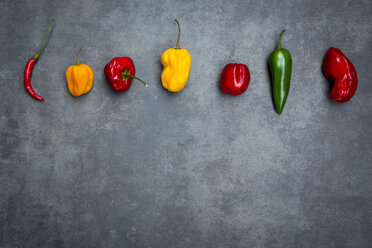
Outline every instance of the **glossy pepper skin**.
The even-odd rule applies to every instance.
[[[83,45],[79,50],[77,54],[77,61],[76,65],[70,65],[66,71],[66,78],[68,86],[68,88],[71,94],[72,95],[76,97],[89,92],[91,89],[93,85],[93,71],[89,65],[79,63],[79,55],[82,49],[83,49]]]
[[[329,81],[333,83],[333,87],[330,93],[331,99],[341,103],[349,101],[352,98],[356,91],[358,83],[358,79],[356,70],[351,61],[337,48],[331,47],[324,58],[323,63],[322,69],[324,74]]]
[[[179,31],[178,38],[176,46],[165,51],[161,56],[161,62],[163,66],[163,71],[161,75],[161,79],[163,87],[169,91],[174,92],[178,92],[182,90],[185,86],[188,78],[191,65],[191,56],[187,50],[179,46],[180,32],[180,26],[177,20],[175,20],[177,23]]]
[[[272,79],[273,97],[274,106],[277,113],[281,114],[283,110],[289,93],[291,76],[292,68],[292,58],[290,53],[287,49],[281,48],[281,39],[283,34],[286,30],[283,30],[280,35],[278,44],[278,48],[271,53],[269,60],[269,64],[271,72]]]
[[[45,46],[47,40],[50,33],[55,20],[53,18],[52,21],[50,25],[41,48],[38,53],[29,59],[25,67],[24,76],[24,84],[26,92],[35,99],[39,101],[44,101],[44,99],[35,92],[31,84],[31,78],[34,66],[38,60]]]
[[[149,85],[137,77],[135,75],[136,70],[132,59],[128,57],[115,57],[105,66],[104,71],[105,76],[110,85],[115,91],[122,92],[128,90],[131,85],[132,80],[134,78],[140,81],[147,87]]]
[[[250,73],[248,67],[244,64],[230,63],[225,66],[221,75],[221,88],[225,93],[233,95],[239,95],[245,92],[247,89],[249,85],[250,81]]]
[[[31,78],[34,66],[37,61],[33,58],[34,57],[30,58],[25,67],[24,76],[24,82],[25,88],[27,93],[35,99],[39,101],[44,101],[44,99],[35,92],[31,84]]]

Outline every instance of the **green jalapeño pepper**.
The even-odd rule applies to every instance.
[[[281,39],[283,34],[286,30],[283,30],[280,35],[278,44],[278,48],[272,52],[269,59],[269,63],[271,71],[273,88],[273,100],[276,111],[279,114],[281,114],[283,110],[289,92],[292,67],[292,60],[291,55],[289,51],[281,47]]]

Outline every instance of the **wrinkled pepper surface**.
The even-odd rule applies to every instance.
[[[147,87],[149,85],[139,78],[135,76],[135,71],[136,73],[135,67],[133,61],[130,57],[115,57],[105,66],[104,71],[105,76],[110,85],[115,91],[122,92],[128,90],[131,85],[132,80],[134,78],[140,81]]]
[[[161,56],[161,62],[163,66],[163,71],[161,77],[163,87],[169,91],[174,92],[178,92],[182,90],[185,86],[188,78],[191,65],[191,56],[187,50],[179,46],[180,34],[180,28],[179,21],[175,20],[178,26],[179,33],[178,34],[177,44],[176,46],[165,51]]]
[[[76,97],[89,92],[91,89],[93,85],[93,71],[89,65],[79,63],[79,55],[82,49],[83,49],[83,45],[79,50],[77,54],[77,60],[76,65],[70,65],[66,71],[66,79],[68,86],[68,88],[71,94],[72,95]]]
[[[244,64],[230,63],[225,66],[221,75],[221,88],[225,93],[233,95],[239,95],[245,92],[247,89],[249,85],[250,79],[250,73],[248,67]]]
[[[324,74],[329,81],[333,83],[333,87],[330,93],[331,99],[341,103],[349,101],[352,98],[356,91],[358,83],[358,79],[356,70],[351,61],[337,48],[331,47],[327,53],[324,59],[322,69]]]
[[[277,49],[272,52],[269,59],[269,64],[270,66],[272,79],[273,97],[274,106],[278,114],[281,114],[283,110],[289,93],[291,76],[292,68],[292,60],[290,52],[287,49],[281,48],[281,39],[283,34],[286,30],[283,30],[280,35]]]

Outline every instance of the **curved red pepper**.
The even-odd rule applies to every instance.
[[[332,99],[340,103],[349,101],[352,98],[356,91],[358,83],[357,73],[353,65],[349,59],[337,48],[331,47],[327,53],[324,59],[322,68],[324,74],[328,80],[334,83],[333,87],[330,94],[331,98]]]
[[[24,76],[24,83],[26,91],[35,99],[40,101],[44,101],[44,99],[37,94],[33,89],[31,85],[31,79],[33,68],[35,64],[38,61],[33,58],[30,58],[25,67]]]
[[[107,80],[112,88],[116,91],[123,92],[129,89],[133,78],[137,79],[143,83],[147,87],[148,87],[147,83],[135,76],[135,67],[132,59],[128,57],[115,57],[105,66],[104,71]]]
[[[35,64],[39,58],[43,50],[47,40],[52,28],[53,24],[55,20],[53,18],[52,21],[50,25],[47,33],[44,39],[44,41],[40,50],[39,51],[39,52],[29,59],[25,67],[24,76],[24,85],[27,92],[35,99],[39,101],[43,101],[44,99],[37,94],[36,93],[33,89],[31,85],[31,78],[33,69]]]
[[[235,95],[239,95],[246,91],[249,85],[250,79],[250,73],[248,68],[247,65],[243,64],[229,63],[224,68],[221,77],[221,88],[225,93]]]

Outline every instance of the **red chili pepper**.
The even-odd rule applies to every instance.
[[[116,91],[123,92],[129,89],[133,78],[134,78],[140,81],[147,87],[149,87],[147,83],[135,76],[135,67],[132,59],[128,57],[115,57],[105,66],[104,71],[107,80],[112,88]]]
[[[246,91],[249,85],[250,81],[250,73],[248,68],[247,65],[243,64],[229,63],[224,68],[221,77],[221,87],[224,92],[228,94],[237,95],[239,95]]]
[[[55,20],[53,19],[49,27],[48,31],[46,35],[42,46],[38,53],[36,54],[31,58],[29,60],[26,65],[24,73],[24,83],[26,91],[34,98],[37,100],[41,101],[45,100],[37,94],[36,93],[33,89],[31,85],[31,79],[33,68],[35,64],[39,58],[41,53],[42,52],[47,40],[52,28],[53,24]]]
[[[357,73],[352,63],[339,49],[331,47],[327,53],[324,59],[322,68],[324,74],[328,80],[334,83],[333,87],[330,94],[331,98],[332,99],[340,103],[349,101],[352,98],[356,91],[358,83]]]

